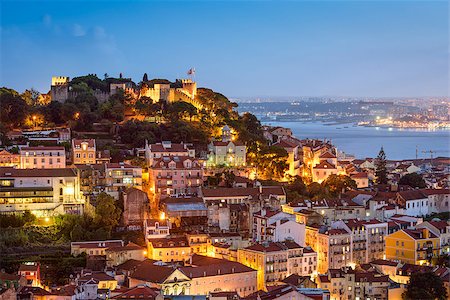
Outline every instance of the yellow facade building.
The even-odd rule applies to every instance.
[[[386,236],[385,240],[386,246],[386,260],[397,260],[404,263],[417,264],[427,264],[430,259],[439,255],[440,247],[440,242],[439,238],[427,229],[424,228],[419,230],[403,229]]]

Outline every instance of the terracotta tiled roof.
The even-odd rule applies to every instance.
[[[162,144],[153,144],[149,145],[151,152],[162,152],[160,153],[167,152],[188,152],[188,146],[185,144],[178,144],[172,143],[170,146],[165,148]]]
[[[365,172],[361,172],[357,173],[353,175],[351,175],[351,178],[368,178],[368,174]]]
[[[111,297],[111,299],[144,299],[149,300],[156,299],[159,294],[160,296],[160,290],[143,285],[140,285],[129,289],[121,294]]]
[[[81,147],[82,142],[83,143],[87,143],[89,148],[91,148],[95,147],[95,139],[73,139],[72,142],[73,146],[77,146]]]
[[[65,148],[61,146],[38,146],[36,147],[23,147],[22,146],[21,151],[65,151]]]
[[[326,230],[325,234],[332,235],[349,234],[346,230],[342,229],[331,229],[327,231]]]
[[[269,242],[266,244],[255,244],[244,249],[260,252],[269,252],[286,251],[287,249],[291,249],[302,248],[301,246],[294,242],[290,242],[286,241],[287,242]]]
[[[398,195],[405,200],[412,200],[423,199],[427,198],[427,194],[426,196],[422,191],[418,190],[411,190],[407,191],[404,191],[398,192]]]
[[[144,250],[144,248],[134,243],[130,242],[125,246],[123,246],[111,247],[107,249],[106,250],[106,251],[111,252],[118,252],[127,251],[140,250]]]
[[[165,157],[158,158],[153,161],[152,169],[157,169],[164,168],[168,169],[171,162],[175,162],[175,168],[177,169],[181,169],[186,168],[183,163],[186,161],[191,161],[192,165],[190,169],[200,169],[202,168],[198,160],[194,158],[187,156],[163,156]]]
[[[424,194],[428,196],[431,195],[446,194],[450,194],[450,189],[421,189],[420,191]],[[446,176],[448,177],[447,174]]]
[[[425,236],[424,238],[423,234],[422,230],[420,230],[404,229],[402,230],[414,239],[417,240],[421,239],[425,239]],[[436,236],[431,232],[429,232],[429,238],[436,238]]]
[[[44,169],[17,169],[10,167],[0,167],[0,177],[13,177],[11,178],[18,177],[77,177],[75,168],[66,168]]]
[[[314,169],[336,169],[336,166],[335,166],[327,161],[323,161],[321,162],[315,166],[314,165]]]
[[[442,220],[440,221],[429,221],[430,224],[435,227],[441,231],[446,229],[446,227],[450,225],[449,224],[447,221]]]
[[[184,274],[190,278],[197,278],[207,276],[212,276],[237,273],[255,272],[257,271],[253,269],[237,262],[227,260],[208,257],[194,254],[192,257],[192,266],[179,267]]]
[[[336,158],[336,156],[328,151],[324,152],[321,156],[320,154],[320,158]]]
[[[275,146],[276,146],[284,148],[294,148],[298,146],[284,139],[282,139],[282,140],[272,145]]]
[[[167,238],[163,238],[153,239],[152,238],[150,242],[154,249],[155,248],[166,248],[185,247],[189,247],[188,241],[187,241],[186,237],[169,237]]]
[[[156,265],[154,261],[150,260],[147,260],[140,263],[130,275],[131,278],[142,280],[147,282],[156,283],[162,283],[169,276],[174,272],[173,268],[169,266]]]

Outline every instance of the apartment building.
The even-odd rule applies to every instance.
[[[106,192],[114,197],[118,197],[120,191],[124,191],[128,188],[133,187],[138,189],[142,189],[142,168],[138,166],[134,166],[129,164],[123,163],[105,163],[105,182]]]
[[[421,223],[416,225],[416,229],[420,229],[425,228],[429,230],[430,232],[439,237],[440,240],[441,254],[450,254],[450,222],[448,221],[441,220],[439,221],[425,221]]]
[[[20,167],[20,155],[11,153],[5,150],[1,150],[0,153],[0,167]]]
[[[95,139],[72,139],[72,156],[73,164],[96,164],[96,143]]]
[[[339,269],[349,265],[352,261],[352,235],[344,229],[327,229],[326,231],[317,233],[317,241],[316,246],[312,248],[318,253],[318,274],[325,274],[328,269]]]
[[[331,295],[331,299],[338,299],[361,300],[368,299],[387,300],[388,298],[389,276],[380,274],[373,272],[356,271],[349,268],[345,268],[341,269],[329,269],[327,274],[319,275],[317,281],[318,287],[320,288],[329,290]]]
[[[66,168],[66,156],[64,147],[56,146],[39,146],[37,147],[25,147],[21,148],[19,153],[20,159],[20,169],[45,169],[62,168]]]
[[[191,144],[179,143],[179,144],[168,141],[163,141],[162,143],[150,144],[146,140],[145,149],[144,147],[146,161],[148,166],[154,166],[154,160],[159,159],[163,157],[175,156],[179,156],[181,157],[185,156],[193,158],[195,157],[195,150]]]
[[[310,248],[304,248],[294,242],[288,241],[283,242],[265,242],[260,244],[256,244],[242,249],[238,249],[238,262],[254,269],[258,270],[258,290],[265,289],[267,285],[274,285],[292,274],[297,274],[303,276],[313,275],[317,273],[317,253]]]
[[[441,251],[440,238],[424,226],[423,228],[417,229],[402,229],[386,236],[385,240],[386,246],[386,259],[400,261],[404,263],[417,264],[428,264],[433,257],[438,257]]]
[[[358,264],[368,263],[373,260],[383,258],[384,252],[384,238],[388,232],[388,223],[379,221],[374,219],[366,221],[354,219],[343,221],[337,221],[333,223],[331,227],[335,229],[343,229],[351,234],[350,245],[349,249],[351,249],[351,263]]]
[[[84,201],[80,188],[80,180],[78,172],[74,169],[69,168],[49,169],[17,169],[10,167],[2,167],[0,170],[0,213],[20,213],[26,210],[30,211],[38,217],[44,217],[67,213],[79,214],[83,213]]]
[[[296,216],[277,210],[271,210],[264,208],[261,211],[253,215],[253,240],[259,243],[267,241],[278,242],[282,242],[288,239],[293,241],[302,246],[305,246],[305,224],[299,223],[296,222]]]
[[[153,158],[153,164],[149,170],[150,182],[151,189],[157,193],[162,198],[170,196],[189,195],[197,195],[199,187],[203,185],[203,166],[199,160],[189,156],[164,156],[157,158]]]

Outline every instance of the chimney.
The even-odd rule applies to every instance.
[[[264,216],[262,217],[266,216],[266,210],[267,209],[263,208],[261,210],[261,216]]]

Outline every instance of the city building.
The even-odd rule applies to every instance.
[[[327,273],[323,275],[319,275],[317,279],[318,287],[324,289],[330,290],[331,299],[351,299],[360,300],[367,299],[388,300],[389,275],[383,275],[373,272],[357,271],[350,268],[344,268],[342,269],[329,269]]]
[[[114,197],[118,197],[120,192],[122,192],[129,188],[133,187],[138,189],[142,189],[142,168],[138,166],[134,166],[129,164],[123,163],[105,163],[105,182],[106,192]]]
[[[301,160],[299,150],[299,145],[296,144],[291,142],[290,141],[285,139],[282,139],[279,141],[272,145],[277,146],[282,148],[285,149],[288,154],[287,161],[287,162],[289,166],[286,175],[293,176],[297,176],[301,175],[301,171],[300,168],[301,164]]]
[[[146,141],[144,150],[145,154],[146,161],[148,166],[154,166],[154,160],[159,159],[163,157],[176,156],[182,157],[185,156],[193,158],[195,157],[195,150],[191,144],[182,143],[178,144],[170,141],[163,141],[162,143],[150,144]]]
[[[18,275],[26,279],[26,286],[39,287],[41,287],[40,266],[40,264],[35,262],[29,262],[31,263],[27,263],[21,264],[18,271]]]
[[[388,223],[379,221],[374,219],[365,221],[356,219],[352,219],[344,221],[337,221],[333,223],[331,227],[335,229],[343,229],[351,234],[350,244],[351,264],[360,264],[367,263],[373,260],[382,259],[384,254],[384,238],[388,232]]]
[[[22,147],[19,152],[20,158],[20,168],[25,169],[45,169],[62,168],[66,168],[66,156],[64,147],[56,146],[40,146],[36,147]]]
[[[80,179],[76,169],[67,168],[51,169],[17,169],[10,167],[2,167],[0,170],[0,213],[20,213],[27,210],[39,217],[46,217],[64,213],[81,214],[84,207],[84,200],[80,188]]]
[[[258,270],[258,290],[265,290],[266,286],[274,285],[292,274],[297,274],[301,276],[309,276],[317,273],[317,253],[310,248],[304,248],[294,242],[286,241],[282,243],[278,242],[265,242],[260,244],[256,244],[242,249],[238,249],[238,262],[239,262],[251,268]]]
[[[328,269],[339,269],[349,265],[352,261],[352,235],[344,229],[329,229],[324,232],[317,232],[317,241],[316,245],[310,245],[317,252],[318,258],[318,274],[325,274]]]
[[[408,229],[403,229],[390,234],[385,237],[386,249],[386,260],[396,260],[404,263],[417,264],[419,265],[424,264],[428,264],[433,257],[438,257],[440,253],[440,239],[427,228],[416,229],[418,230]]]
[[[159,220],[155,219],[147,219],[144,223],[144,230],[145,238],[148,243],[149,240],[156,239],[162,239],[168,237],[170,234],[170,228],[168,220],[166,219]]]
[[[183,262],[188,261],[191,254],[191,249],[187,239],[184,235],[183,237],[173,237],[157,238],[153,238],[148,240],[148,258],[155,260],[166,262]]]
[[[20,155],[11,153],[5,150],[1,150],[0,153],[0,167],[20,167]]]
[[[189,156],[164,156],[162,157],[153,159],[153,164],[149,170],[150,189],[162,198],[170,196],[175,196],[194,195],[198,194],[199,187],[203,185],[203,166],[199,160]]]
[[[210,189],[202,188],[200,195],[208,209],[208,223],[212,226],[218,226],[219,229],[228,231],[233,228],[243,234],[248,235],[252,235],[253,225],[253,219],[251,216],[268,206],[274,209],[281,209],[281,205],[286,204],[286,194],[283,186],[270,186],[264,187],[260,186],[253,188],[218,188]],[[234,219],[234,226],[232,223]]]
[[[106,263],[107,267],[111,267],[119,265],[131,259],[135,260],[142,261],[146,258],[147,254],[146,248],[144,248],[134,243],[130,242],[124,246],[115,246],[106,248],[105,252],[106,258]]]
[[[425,221],[421,223],[416,225],[416,229],[420,229],[425,228],[429,230],[430,232],[439,237],[440,241],[441,253],[444,254],[450,254],[450,223],[447,221],[442,220],[438,221],[432,221],[434,220],[430,221]]]
[[[133,225],[138,226],[142,228],[144,221],[149,218],[150,204],[147,194],[143,191],[139,189],[133,187],[126,190],[123,194],[123,204],[124,208],[122,213],[124,224],[127,226]]]
[[[80,255],[81,253],[85,253],[88,255],[106,255],[106,251],[108,248],[123,247],[125,243],[121,240],[105,240],[103,241],[95,241],[71,242],[71,255],[76,256]]]
[[[259,243],[267,241],[278,242],[282,242],[286,240],[292,240],[301,246],[305,246],[305,224],[297,223],[295,215],[276,210],[271,210],[264,208],[259,212],[255,213],[253,216],[253,240]]]
[[[97,152],[96,147],[96,143],[95,139],[72,139],[72,160],[73,164],[96,164],[96,154]]]
[[[208,146],[208,156],[207,165],[208,167],[221,166],[242,167],[246,165],[246,147],[242,142],[235,141],[231,130],[226,124],[222,130],[222,141],[212,141]]]

